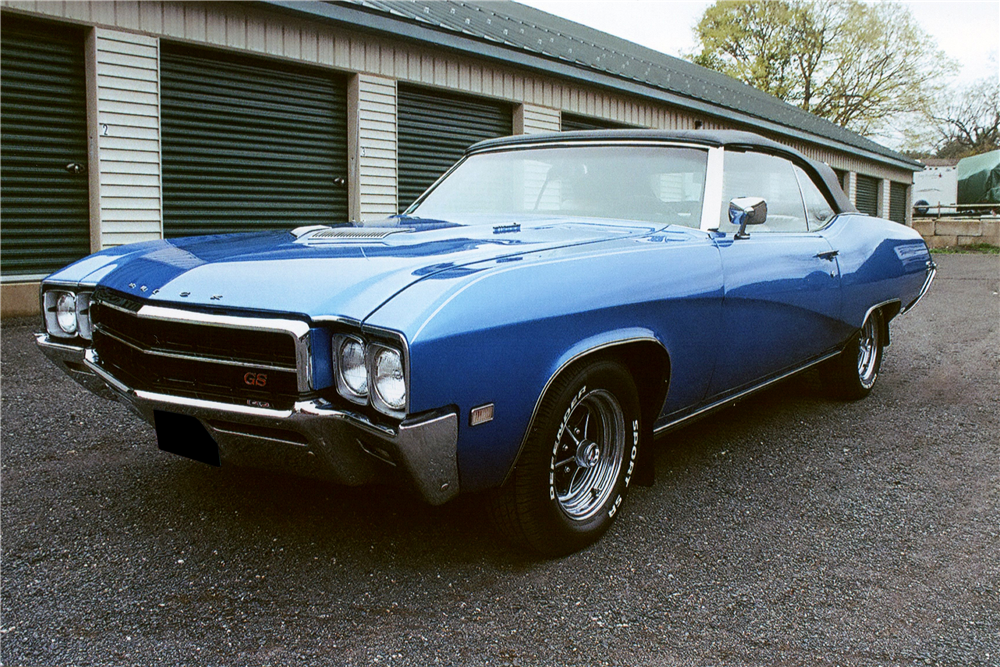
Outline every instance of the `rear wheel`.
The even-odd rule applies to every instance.
[[[546,555],[556,556],[574,552],[594,542],[607,530],[620,508],[633,474],[638,452],[640,413],[637,390],[629,373],[621,364],[611,361],[599,361],[571,370],[555,382],[544,398],[532,426],[525,449],[509,481],[492,494],[490,504],[492,516],[499,530],[514,542]]]
[[[824,378],[831,393],[836,397],[847,400],[856,400],[866,397],[871,391],[877,380],[882,360],[884,347],[884,327],[883,316],[880,310],[874,310],[866,319],[861,329],[848,343],[843,351],[824,366]]]

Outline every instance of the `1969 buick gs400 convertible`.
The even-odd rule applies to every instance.
[[[37,343],[64,370],[91,390],[122,401],[155,427],[160,448],[217,465],[224,461],[290,471],[352,485],[393,480],[412,485],[430,504],[444,503],[460,492],[483,491],[501,531],[516,542],[546,554],[565,554],[595,541],[612,523],[631,483],[650,480],[652,437],[806,368],[819,364],[832,391],[843,398],[862,398],[876,382],[892,318],[912,307],[928,288],[935,269],[921,236],[905,226],[858,214],[837,184],[832,169],[761,137],[739,132],[604,131],[504,138],[478,144],[404,214],[378,223],[319,226],[251,234],[165,240],[107,249],[52,274],[42,285],[45,328]]]

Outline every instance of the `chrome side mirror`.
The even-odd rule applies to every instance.
[[[750,237],[745,231],[746,225],[754,225],[763,224],[767,218],[767,203],[762,197],[738,197],[730,201],[729,208],[729,219],[731,224],[739,226],[739,230],[735,235],[734,239],[742,239]]]

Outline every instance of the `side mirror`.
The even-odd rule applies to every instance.
[[[762,197],[738,197],[730,201],[729,208],[729,214],[730,224],[739,225],[739,229],[734,238],[739,240],[750,236],[744,231],[747,225],[763,224],[767,218],[767,203]]]

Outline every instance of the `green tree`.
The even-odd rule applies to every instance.
[[[787,99],[791,93],[793,76],[792,67],[791,31],[793,7],[783,0],[761,0],[756,2],[720,2],[707,9],[697,28],[703,48],[693,59],[695,63],[724,73],[781,99]]]
[[[889,2],[870,4],[854,0],[720,0],[707,9],[695,30],[701,49],[690,57],[695,63],[723,72],[752,86],[861,134],[869,134],[897,125],[906,125],[914,115],[930,108],[941,81],[954,67],[916,23],[906,6]]]

